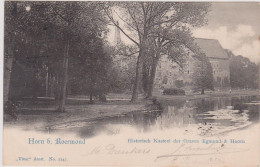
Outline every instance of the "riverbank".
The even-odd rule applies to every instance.
[[[232,90],[231,92],[229,91],[206,91],[205,94],[202,95],[198,93],[188,93],[185,95],[177,96],[165,95],[159,94],[161,93],[154,94],[154,96],[160,103],[164,104],[173,103],[177,103],[180,101],[187,101],[206,98],[226,97],[232,97],[251,96],[259,96],[260,94],[259,90]]]
[[[207,93],[203,95],[197,94],[188,94],[184,96],[172,96],[168,95],[154,94],[154,97],[148,100],[143,99],[143,97],[139,96],[139,100],[135,102],[130,102],[130,95],[118,94],[109,94],[107,102],[95,102],[95,104],[88,104],[88,99],[85,97],[70,97],[66,106],[66,112],[64,113],[57,112],[57,106],[50,102],[43,101],[43,97],[38,103],[32,103],[24,102],[21,107],[17,115],[17,120],[5,114],[5,125],[12,126],[21,126],[27,129],[40,129],[44,127],[73,122],[92,121],[90,120],[100,119],[108,117],[112,117],[124,114],[135,111],[147,111],[155,109],[158,109],[158,106],[154,105],[154,100],[151,100],[156,98],[156,104],[166,105],[168,104],[172,105],[182,103],[193,100],[205,98],[226,97],[253,96],[260,94],[256,91],[246,91],[240,90],[238,91],[226,92],[222,91],[210,92],[204,92]]]
[[[20,107],[20,111],[17,114],[17,119],[12,118],[5,114],[5,126],[19,126],[25,129],[41,129],[44,127],[73,122],[80,121],[78,122],[87,121],[109,117],[115,116],[135,111],[141,111],[148,110],[153,108],[152,102],[145,100],[139,100],[138,102],[132,103],[128,101],[116,101],[104,103],[88,104],[74,105],[76,104],[70,104],[65,107],[66,112],[61,113],[56,111],[58,106],[52,104],[48,104],[44,105],[44,103],[38,104],[40,105],[34,104],[25,104]]]

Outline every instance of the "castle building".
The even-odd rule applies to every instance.
[[[175,87],[179,85],[188,86],[192,86],[192,77],[197,60],[190,54],[187,58],[182,69],[175,63],[169,60],[166,55],[162,56],[158,64],[156,73],[155,84],[155,88],[160,89]],[[214,81],[214,87],[228,87],[230,79],[229,60],[228,56],[226,52],[222,47],[218,41],[214,39],[208,39],[196,38],[195,41],[200,48],[205,54],[208,58],[211,64],[213,73]]]

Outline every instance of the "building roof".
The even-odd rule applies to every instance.
[[[228,57],[227,53],[225,51],[220,44],[218,40],[214,39],[207,39],[199,38],[195,38],[195,41],[201,49],[206,55],[207,57],[212,58],[222,58],[227,59]]]

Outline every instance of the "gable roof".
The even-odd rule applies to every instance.
[[[195,41],[197,44],[206,55],[207,57],[212,58],[222,58],[227,59],[228,57],[227,53],[224,50],[220,44],[218,40],[214,39],[207,39],[199,38],[195,38]]]

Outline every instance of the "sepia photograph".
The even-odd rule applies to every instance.
[[[260,94],[259,90],[260,74],[260,2],[204,2],[144,1],[21,1],[4,1],[3,50],[3,138],[2,143],[3,165],[14,166],[153,166],[164,167],[168,166],[189,167],[256,167],[260,165]]]

